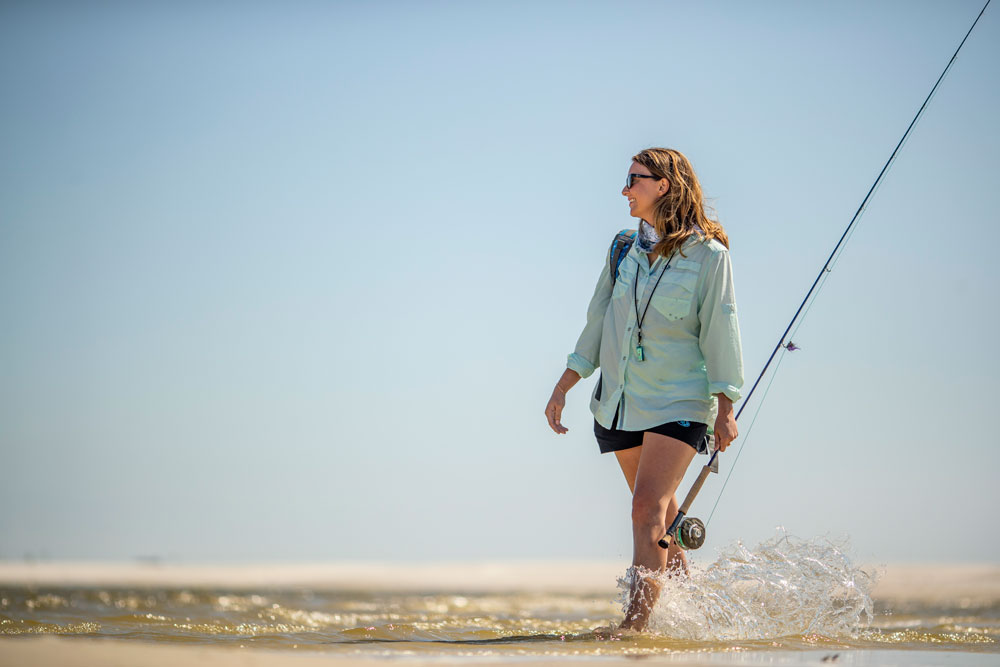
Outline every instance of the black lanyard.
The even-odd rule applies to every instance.
[[[653,288],[650,292],[650,296],[645,307],[640,316],[637,290],[638,278],[638,270],[633,283],[634,300],[637,323],[637,344],[636,357],[639,362],[644,361],[644,354],[642,344],[642,339],[641,328],[646,312],[647,312],[655,290],[663,276],[670,267],[669,260],[656,281]]]

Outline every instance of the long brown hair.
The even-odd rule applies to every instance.
[[[648,221],[662,238],[654,247],[654,253],[668,258],[685,243],[700,228],[705,239],[715,239],[728,248],[729,240],[721,224],[715,219],[708,217],[701,188],[690,161],[679,151],[666,148],[648,148],[633,156],[632,160],[648,169],[655,177],[668,179],[669,185],[667,192],[655,201],[653,219]]]

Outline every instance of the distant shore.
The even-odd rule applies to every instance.
[[[502,591],[531,590],[612,593],[624,569],[622,563],[580,562],[559,563],[550,562],[444,563],[413,564],[369,563],[264,564],[209,565],[133,562],[32,562],[0,561],[0,585],[146,587],[204,587],[244,589],[307,588],[322,590],[407,591]],[[879,580],[872,594],[878,600],[961,601],[972,603],[1000,601],[1000,564],[901,564],[864,567],[868,571],[879,572]]]

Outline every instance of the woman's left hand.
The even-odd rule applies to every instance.
[[[718,394],[718,413],[714,427],[714,435],[716,447],[719,451],[724,452],[729,445],[738,435],[737,425],[733,411],[732,401],[728,397],[723,394]]]

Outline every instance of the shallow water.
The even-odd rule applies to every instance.
[[[626,656],[818,650],[831,652],[880,649],[1000,654],[1000,600],[969,605],[968,601],[887,603],[870,597],[877,574],[856,567],[838,545],[779,536],[752,549],[736,543],[708,567],[692,568],[691,577],[666,579],[647,633],[611,639],[592,633],[593,628],[618,621],[632,571],[620,578],[618,601],[600,593],[555,593],[542,590],[459,594],[439,590],[424,593],[290,590],[219,590],[200,588],[0,587],[0,636],[62,635],[173,643],[206,644],[321,651],[353,656],[494,656],[498,657],[589,656]]]

